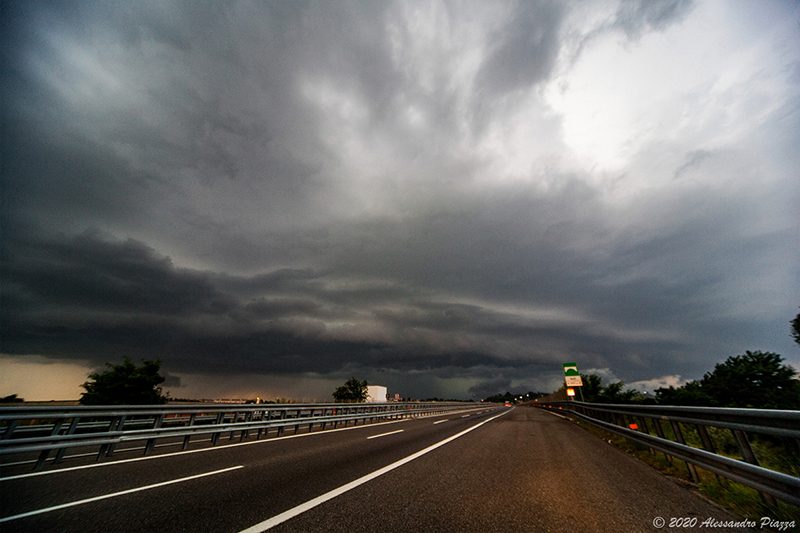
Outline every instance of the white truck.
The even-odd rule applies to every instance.
[[[387,387],[383,386],[373,385],[369,385],[367,389],[367,397],[366,401],[369,403],[380,403],[387,402]]]

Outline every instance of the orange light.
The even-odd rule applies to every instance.
[[[637,430],[638,430],[638,425],[634,423],[630,424],[629,425],[630,429]]]
[[[574,389],[570,388],[569,387],[566,391],[568,396],[573,397],[575,396],[575,392]]]

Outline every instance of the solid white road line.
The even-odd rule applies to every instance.
[[[120,496],[187,481],[243,468],[245,466],[238,466],[173,480],[150,485],[86,499],[37,510],[32,511],[16,515],[0,518],[0,523],[5,522],[62,509]]]
[[[506,414],[512,410],[509,410],[483,421],[465,430],[398,461],[364,476],[296,507],[288,510],[240,532],[241,533],[260,533],[267,530],[334,498],[397,468],[422,456],[474,430],[488,422]]]
[[[439,424],[445,422],[449,420],[447,419],[443,420],[440,420],[436,422],[433,423],[433,425]]]
[[[398,430],[386,433],[367,437],[367,441],[368,440],[381,437],[398,433],[405,431],[401,429],[402,430]]]
[[[564,416],[553,412],[548,410],[545,411],[553,415],[566,420],[568,418]]]

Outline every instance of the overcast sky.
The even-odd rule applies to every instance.
[[[77,398],[87,373],[124,357],[161,359],[173,398],[253,397],[329,401],[332,390],[352,375],[388,387],[391,396],[476,398],[503,392],[553,391],[562,383],[562,362],[647,390],[699,378],[716,364],[747,350],[775,351],[800,370],[800,351],[788,329],[800,306],[800,8],[794,1],[761,0],[299,2],[4,1],[2,5],[1,285],[0,396],[15,393],[28,399]]]

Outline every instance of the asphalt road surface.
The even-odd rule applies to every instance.
[[[96,466],[90,458],[67,460],[60,469],[30,476],[30,467],[3,467],[0,471],[0,530],[4,532],[242,532],[480,532],[619,532],[695,530],[708,518],[719,524],[738,521],[734,516],[566,420],[535,408],[521,407],[476,411],[288,436],[142,458],[134,454],[116,453],[114,460]],[[693,527],[668,528],[671,519],[695,519]],[[718,531],[744,531],[735,527],[714,528]]]

